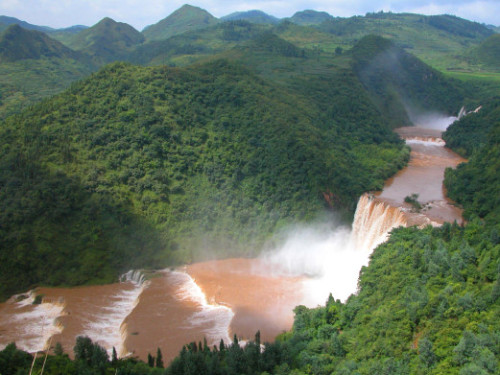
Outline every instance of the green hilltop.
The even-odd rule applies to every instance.
[[[198,7],[191,6],[186,4],[162,20],[155,24],[147,27],[142,31],[146,39],[151,41],[167,39],[172,36],[184,33],[184,32],[203,28],[213,25],[219,22],[218,19],[213,16],[205,10]]]
[[[144,41],[144,36],[128,24],[115,21],[109,18],[104,18],[95,25],[80,32],[72,36],[66,41],[67,45],[75,50],[83,52],[91,56],[99,63],[105,63],[125,59],[132,48]]]
[[[0,64],[6,62],[13,62],[26,59],[52,58],[53,57],[60,58],[77,59],[82,57],[82,55],[65,46],[61,43],[52,39],[44,33],[39,31],[27,30],[16,24],[13,24],[4,31],[0,36]]]
[[[232,13],[226,16],[220,18],[221,21],[241,21],[241,20],[259,24],[269,24],[274,25],[279,23],[279,19],[273,16],[267,14],[259,10],[249,10],[251,11],[238,12]]]
[[[427,16],[411,14],[370,13],[362,17],[340,18],[326,17],[325,13],[310,11],[299,12],[294,16],[316,19],[315,24],[306,26],[295,24],[293,18],[283,20],[277,24],[256,24],[241,20],[221,22],[204,10],[193,6],[185,5],[160,22],[145,29],[142,34],[128,25],[107,18],[90,28],[79,26],[63,29],[38,28],[53,38],[93,60],[83,69],[71,60],[64,61],[55,66],[45,58],[40,64],[42,72],[36,72],[34,61],[39,59],[23,60],[25,67],[20,69],[0,63],[0,80],[7,82],[8,87],[3,88],[4,98],[8,98],[8,104],[0,104],[0,118],[14,113],[27,104],[34,102],[67,86],[67,83],[82,76],[78,71],[87,74],[98,66],[115,61],[126,61],[143,65],[155,65],[186,66],[228,51],[255,37],[260,32],[270,31],[301,49],[309,56],[315,54],[317,59],[328,59],[331,54],[339,55],[349,50],[365,35],[378,35],[391,40],[400,47],[447,75],[463,79],[495,80],[495,56],[487,43],[485,48],[480,48],[481,43],[494,33],[491,29],[479,24],[450,16]],[[37,27],[13,18],[3,17],[0,21],[0,28],[16,23],[32,29]],[[37,75],[27,84],[22,83],[22,69]],[[40,91],[25,88],[40,85]],[[327,19],[317,24],[321,18]],[[45,90],[48,85],[51,89]]]
[[[313,10],[305,10],[297,12],[291,17],[288,20],[293,23],[304,26],[318,25],[325,21],[333,19],[333,16],[332,16],[326,12],[322,12]]]
[[[71,82],[87,76],[97,68],[88,55],[74,51],[49,37],[44,33],[33,30],[27,30],[15,24],[12,25],[0,35],[0,120],[23,109],[44,98],[60,92],[69,86]]]

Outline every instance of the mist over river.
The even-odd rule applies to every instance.
[[[352,228],[339,226],[330,222],[292,229],[280,246],[263,254],[259,259],[227,259],[193,264],[179,269],[161,271],[145,282],[139,274],[128,274],[122,282],[109,285],[72,288],[40,288],[24,297],[15,296],[0,306],[0,349],[13,341],[22,349],[33,352],[60,342],[67,353],[72,353],[76,336],[85,334],[111,352],[114,346],[120,356],[134,355],[146,360],[148,353],[155,354],[159,346],[167,363],[179,353],[183,345],[191,341],[202,341],[204,336],[211,345],[218,344],[221,339],[227,342],[236,334],[243,339],[251,339],[259,329],[263,341],[269,341],[282,331],[290,329],[293,323],[293,308],[301,303],[313,307],[319,304],[324,304],[330,292],[335,297],[343,300],[356,291],[358,274],[361,267],[367,264],[371,250],[386,239],[391,229],[401,225],[439,225],[445,221],[461,221],[461,212],[446,197],[442,182],[445,167],[453,167],[465,160],[446,148],[440,137],[442,131],[454,118],[448,118],[437,125],[429,119],[418,127],[402,128],[397,130],[411,148],[411,157],[409,165],[386,182],[382,192],[363,195],[359,201]],[[411,194],[418,194],[418,201],[424,208],[417,213],[404,199]],[[35,294],[43,294],[43,304],[32,304]]]

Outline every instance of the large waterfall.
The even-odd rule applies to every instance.
[[[359,199],[353,223],[351,236],[355,248],[367,251],[372,251],[378,245],[387,239],[390,232],[393,228],[407,225],[407,220],[402,210],[398,207],[394,207],[383,201],[377,199],[369,194],[364,194]]]

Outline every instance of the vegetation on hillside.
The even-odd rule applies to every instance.
[[[472,56],[473,60],[483,65],[487,68],[493,69],[495,71],[500,71],[500,34],[494,34],[489,37],[480,44],[474,52]]]
[[[259,10],[252,10],[248,11],[236,12],[223,17],[221,17],[221,21],[239,21],[243,20],[251,23],[264,24],[269,24],[274,25],[279,23],[279,19],[273,16],[267,14]]]
[[[125,23],[117,22],[109,18],[105,18],[95,25],[76,34],[67,39],[66,44],[75,50],[84,52],[90,56],[97,62],[101,64],[126,59],[132,48],[144,41],[144,36],[131,26]]]
[[[351,50],[354,61],[354,68],[363,85],[370,93],[380,112],[386,113],[392,127],[412,125],[409,116],[413,112],[420,112],[432,109],[441,111],[445,113],[453,113],[462,105],[465,95],[460,84],[447,79],[439,72],[431,68],[387,39],[373,35],[362,38]]]
[[[16,24],[13,24],[0,35],[0,63],[11,62],[28,59],[36,59],[57,57],[58,58],[76,59],[84,57],[82,55],[70,49],[59,42],[52,39],[42,32],[31,30],[27,30]]]
[[[353,45],[364,36],[371,34],[381,36],[390,40],[400,47],[404,48],[428,64],[441,71],[471,69],[466,56],[467,49],[478,45],[489,36],[493,34],[493,31],[480,24],[451,16],[426,16],[417,14],[377,12],[379,13],[369,13],[364,16],[358,16],[347,18],[335,18],[324,22],[317,27],[322,31],[332,34],[334,41],[348,47]]]
[[[186,4],[165,18],[153,25],[148,26],[143,30],[143,34],[147,40],[151,41],[160,40],[165,40],[175,35],[178,35],[186,32],[205,28],[209,26],[217,24],[219,20],[203,9]]]
[[[318,25],[327,20],[333,19],[333,16],[332,16],[326,12],[311,10],[305,10],[303,11],[296,12],[293,16],[288,19],[291,22],[296,24],[305,26],[310,25]]]
[[[449,196],[465,208],[464,214],[466,218],[476,215],[487,219],[488,223],[496,224],[500,223],[500,176],[498,172],[500,168],[500,99],[496,97],[485,103],[477,113],[471,113],[452,125],[443,136],[450,146],[470,159],[468,163],[459,165],[456,170],[447,170],[445,181]]]
[[[366,35],[375,34],[391,39],[395,44],[411,52],[437,69],[447,73],[461,76],[475,74],[491,81],[497,77],[484,71],[495,71],[496,65],[489,63],[480,63],[476,56],[476,49],[493,31],[479,24],[449,16],[426,16],[410,14],[370,13],[363,17],[343,18],[332,18],[323,13],[310,11],[298,12],[299,22],[304,17],[317,25],[303,26],[293,24],[294,18],[275,24],[249,24],[244,21],[221,22],[203,9],[186,5],[156,24],[146,28],[142,34],[125,24],[106,19],[90,28],[76,26],[65,29],[55,29],[34,25],[9,17],[0,17],[0,30],[14,24],[44,32],[49,36],[80,52],[94,61],[83,67],[68,66],[65,61],[52,61],[33,59],[28,68],[29,80],[17,75],[18,66],[5,66],[11,63],[0,63],[0,78],[7,82],[8,87],[1,88],[3,98],[8,98],[0,108],[0,117],[5,117],[43,98],[58,92],[67,87],[69,82],[87,75],[98,66],[114,61],[127,61],[144,65],[186,66],[206,59],[229,50],[255,37],[259,32],[270,31],[303,50],[305,55],[324,61],[347,51]],[[485,49],[486,60],[491,61],[491,49]],[[30,90],[31,86],[40,86],[41,90]],[[144,36],[149,42],[143,44]],[[40,62],[40,72],[36,61]],[[319,23],[325,17],[326,21]]]
[[[76,52],[38,31],[26,30],[17,25],[12,25],[4,33],[0,34],[0,119],[19,112],[44,98],[60,92],[69,86],[71,82],[83,78],[89,74],[97,68],[86,55]]]
[[[183,69],[161,67],[143,68],[118,63],[107,67],[86,81],[73,85],[70,90],[6,121],[0,132],[4,141],[0,157],[4,173],[1,180],[1,244],[3,297],[37,283],[70,284],[108,280],[130,266],[149,262],[158,266],[199,258],[207,248],[221,252],[255,251],[266,237],[286,222],[309,220],[328,203],[335,208],[352,210],[358,196],[365,191],[380,188],[384,180],[404,165],[409,153],[387,127],[352,74],[338,74],[322,84],[317,80],[304,78],[300,92],[269,84],[239,65],[222,61]],[[123,242],[110,243],[116,238],[123,238],[123,231],[132,234],[141,233],[136,242],[128,241],[121,254],[114,252]],[[157,236],[142,237],[143,227],[155,229]],[[133,257],[130,253],[134,247],[151,250]],[[69,251],[90,255],[80,257],[62,256]],[[320,117],[317,110],[329,107]],[[22,272],[24,279],[13,277]]]

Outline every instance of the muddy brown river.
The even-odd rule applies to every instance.
[[[280,248],[266,254],[260,259],[237,259],[217,260],[189,265],[179,269],[159,271],[146,282],[138,274],[130,274],[127,281],[109,285],[71,288],[39,288],[22,296],[15,296],[0,306],[0,349],[14,341],[22,349],[33,352],[61,343],[65,351],[71,354],[77,335],[87,335],[111,352],[114,346],[120,356],[136,356],[146,360],[148,352],[155,355],[157,348],[161,348],[165,361],[169,361],[178,354],[184,344],[206,338],[210,345],[218,344],[222,338],[227,344],[235,333],[242,339],[251,339],[259,329],[263,341],[270,341],[278,334],[291,328],[293,321],[293,308],[301,303],[312,307],[325,302],[329,292],[342,299],[355,292],[357,277],[361,266],[367,264],[371,252],[376,245],[386,239],[390,229],[402,225],[438,225],[446,221],[461,221],[461,211],[447,198],[442,183],[445,168],[454,167],[465,160],[445,147],[440,137],[441,131],[414,127],[397,130],[411,148],[411,158],[408,166],[387,181],[382,192],[363,195],[360,199],[352,228],[330,228],[334,225],[325,225],[323,229],[309,228],[291,230],[289,238]],[[418,200],[424,208],[418,213],[403,200],[410,194],[418,194]],[[43,294],[43,303],[37,305],[32,303],[36,294]]]

